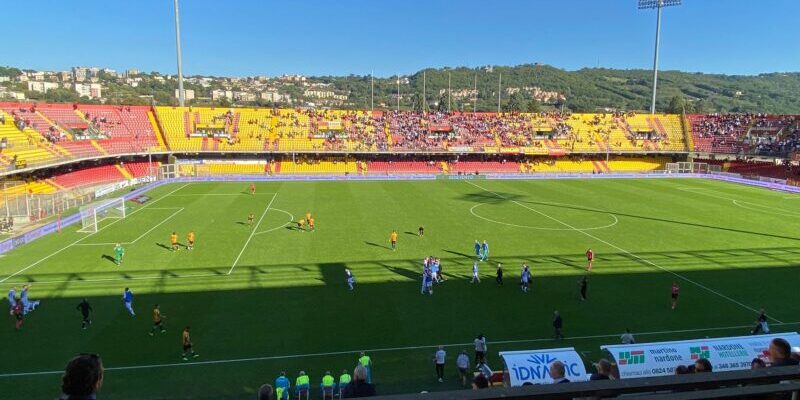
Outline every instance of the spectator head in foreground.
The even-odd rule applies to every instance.
[[[680,365],[675,368],[675,375],[680,375],[689,374],[690,372],[688,367],[684,365]]]
[[[472,384],[473,390],[484,389],[488,388],[489,386],[489,382],[487,378],[482,374],[478,374],[474,379]]]
[[[758,358],[754,358],[751,362],[751,369],[756,369],[765,368],[766,366],[765,362],[762,359]]]
[[[94,399],[102,385],[104,372],[102,362],[99,356],[95,354],[81,354],[71,359],[66,366],[64,374],[62,377],[62,384],[61,388],[65,399]]]
[[[268,384],[264,384],[259,388],[258,395],[258,400],[273,400],[274,398],[273,391],[273,387],[272,386]]]
[[[553,378],[553,383],[564,383],[571,382],[565,376],[565,367],[563,363],[559,361],[555,361],[550,364],[550,373],[552,380]]]
[[[694,364],[694,371],[695,373],[699,373],[712,372],[713,370],[712,364],[711,364],[709,360],[704,358],[699,358],[701,359],[696,360]]]
[[[770,343],[768,351],[769,351],[770,365],[774,367],[798,365],[798,361],[791,357],[791,346],[784,338],[774,338]]]
[[[603,358],[596,363],[594,365],[597,371],[597,372],[591,375],[590,378],[591,381],[598,380],[606,380],[610,379],[611,367],[611,363],[607,359]]]

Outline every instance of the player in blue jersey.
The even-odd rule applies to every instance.
[[[349,290],[354,290],[355,279],[352,273],[349,269],[345,268],[346,277],[346,281],[349,287]]]
[[[481,256],[483,261],[487,261],[489,258],[489,248],[488,243],[484,240],[481,247]]]
[[[125,289],[122,297],[125,307],[131,315],[131,316],[135,316],[136,315],[132,307],[132,304],[134,296],[130,289],[126,287]]]
[[[476,257],[478,260],[482,260],[481,244],[480,243],[478,240],[475,240],[475,243],[474,248]]]

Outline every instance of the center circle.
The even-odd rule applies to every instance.
[[[287,211],[280,209],[274,208],[270,208],[267,213],[274,211],[283,213],[289,216],[290,218],[288,221],[279,226],[275,227],[262,231],[256,232],[256,234],[261,234],[270,232],[283,228],[288,225],[294,221],[294,217],[293,214],[292,214]]]
[[[598,212],[606,214],[611,218],[611,222],[607,224],[585,227],[579,227],[569,228],[565,226],[559,228],[528,225],[507,222],[482,215],[476,211],[478,208],[491,203],[478,203],[470,208],[470,213],[477,218],[493,223],[508,226],[529,229],[548,231],[571,231],[575,230],[580,231],[596,230],[610,228],[618,224],[619,220],[615,214],[598,210],[587,209],[581,210],[581,206],[563,203],[547,202],[542,202],[542,204],[554,206],[561,206],[573,208],[578,211],[589,212]],[[554,217],[554,220],[560,219]],[[570,221],[564,221],[568,223]]]

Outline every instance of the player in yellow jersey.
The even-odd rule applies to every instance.
[[[187,235],[187,249],[189,250],[193,250],[194,246],[195,239],[195,235],[193,231],[190,231]]]
[[[305,218],[308,222],[309,221],[312,219],[312,215],[310,211],[307,211],[306,215],[305,213]]]
[[[160,310],[160,306],[156,303],[152,312],[153,326],[149,334],[150,336],[154,336],[154,334],[157,329],[160,330],[160,333],[166,333],[166,330],[163,324],[163,320],[167,317],[162,315]]]
[[[396,250],[397,241],[398,235],[396,231],[397,230],[393,230],[390,235],[390,237],[391,247],[393,251]]]
[[[297,222],[297,226],[299,230],[301,230],[305,231],[305,226],[306,222],[305,219],[301,219]]]
[[[251,226],[253,225],[254,217],[254,215],[251,211],[248,215],[247,220],[248,218],[248,225]]]
[[[309,218],[308,221],[310,231],[314,231],[315,229],[315,223],[314,218]]]
[[[182,345],[183,349],[182,358],[183,361],[188,361],[188,354],[195,358],[200,356],[194,352],[193,347],[190,336],[190,327],[188,326],[183,330],[182,337]]]
[[[178,250],[178,236],[176,232],[172,232],[171,236],[170,234],[170,239],[172,251],[174,251]]]

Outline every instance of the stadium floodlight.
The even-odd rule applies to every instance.
[[[185,104],[185,97],[183,81],[182,66],[181,47],[180,32],[179,9],[178,4],[178,0],[174,0],[175,18],[176,41],[177,61],[178,85],[178,94],[179,106],[183,107]]]
[[[638,9],[657,9],[657,15],[656,34],[654,55],[653,68],[653,86],[651,107],[650,112],[655,114],[657,88],[658,66],[658,60],[660,41],[660,34],[662,10],[664,7],[677,6],[681,5],[682,0],[638,0]]]

